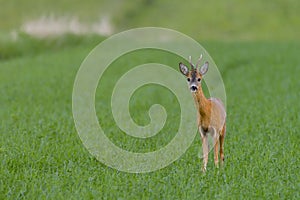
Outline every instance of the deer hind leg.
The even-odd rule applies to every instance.
[[[220,166],[219,165],[218,157],[219,151],[219,134],[220,136],[219,132],[216,131],[216,129],[213,129],[212,135],[214,144],[214,162],[216,167]]]
[[[225,163],[224,162],[224,141],[226,133],[226,125],[225,123],[221,132],[219,140],[220,140],[220,154],[221,164]]]
[[[205,172],[206,170],[207,165],[208,161],[208,155],[209,151],[208,142],[208,138],[207,131],[203,130],[200,126],[199,128],[199,130],[201,137],[202,142],[203,156],[203,164],[202,171]]]

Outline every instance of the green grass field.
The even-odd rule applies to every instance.
[[[93,45],[82,45],[58,51],[47,51],[36,55],[19,57],[1,62],[0,72],[1,88],[1,146],[0,150],[1,162],[0,197],[13,199],[25,197],[29,199],[44,198],[99,198],[140,199],[144,198],[159,199],[240,198],[299,198],[299,137],[297,129],[299,121],[299,87],[298,74],[300,73],[298,51],[300,44],[256,43],[234,43],[208,42],[204,45],[214,58],[223,76],[227,90],[228,106],[228,128],[226,140],[226,163],[224,168],[214,169],[211,156],[207,174],[203,175],[200,171],[201,163],[198,154],[201,143],[198,136],[188,151],[176,162],[161,170],[146,174],[127,174],[107,167],[91,157],[82,144],[75,130],[71,108],[71,99],[73,82],[80,64]],[[175,98],[158,99],[162,89],[145,88],[135,100],[135,106],[140,109],[133,110],[133,116],[138,117],[139,123],[147,123],[148,117],[144,111],[149,103],[158,103],[146,100],[151,96],[167,108],[171,121],[175,119],[179,109],[171,109],[170,99]],[[169,55],[159,56],[159,52],[139,52],[136,57],[128,60],[128,65],[151,60],[159,60],[172,64],[177,61],[167,59]],[[125,143],[130,149],[143,151],[143,144],[128,137],[117,138],[112,135],[111,139],[117,144]],[[144,145],[145,149],[159,146],[171,138],[162,135]],[[109,117],[105,117],[101,124],[112,133],[118,134],[118,127],[114,127]],[[109,116],[109,107],[105,105],[108,98],[95,107],[99,109],[106,109]],[[165,131],[173,131],[172,121],[166,125]],[[118,69],[112,66],[112,73],[118,73]],[[98,94],[99,98],[106,94]]]
[[[244,12],[248,5],[237,4],[237,9],[233,9],[233,17],[243,14],[237,26],[231,23],[224,24],[220,15],[212,18],[215,25],[197,38],[209,53],[219,68],[225,84],[227,97],[227,133],[225,141],[225,166],[217,170],[213,164],[213,155],[210,154],[208,169],[204,175],[201,171],[202,160],[198,156],[201,146],[199,134],[192,145],[182,157],[167,167],[154,172],[142,174],[130,174],[110,168],[96,160],[84,147],[76,131],[72,113],[72,93],[74,80],[81,63],[91,50],[105,38],[93,35],[83,36],[65,35],[58,38],[37,39],[20,32],[18,41],[9,41],[9,31],[22,23],[22,19],[12,18],[0,24],[0,152],[0,199],[216,199],[300,199],[299,153],[300,89],[300,59],[299,54],[300,42],[295,31],[299,28],[289,25],[296,25],[300,22],[294,16],[300,4],[286,6],[284,11],[278,8],[284,3],[278,1],[272,12],[274,16],[261,21],[258,27],[251,25],[250,33],[245,33],[247,19],[252,19],[248,12]],[[162,104],[168,112],[168,119],[162,132],[149,140],[135,139],[122,133],[113,120],[110,108],[111,87],[124,71],[138,64],[153,62],[165,63],[177,70],[181,58],[165,52],[152,50],[141,50],[127,55],[113,63],[107,73],[106,80],[98,87],[96,95],[96,108],[99,120],[108,137],[117,145],[130,151],[143,152],[151,151],[162,147],[170,141],[174,135],[166,135],[165,132],[176,132],[180,111],[175,96],[164,88],[156,86],[146,86],[138,90],[131,99],[130,108],[133,119],[138,123],[144,125],[150,121],[147,112],[152,103]],[[151,25],[152,16],[163,11],[149,9],[142,14],[129,3],[122,12],[115,16],[116,23],[123,23],[129,27],[134,26]],[[199,29],[192,25],[193,15],[189,14],[181,21],[164,19],[153,24],[172,28],[176,28],[175,21],[185,25],[188,34],[192,35]],[[59,13],[65,10],[76,13],[81,7],[77,4],[69,8],[67,0],[58,5],[45,6],[50,10],[54,9]],[[46,1],[32,13],[26,13],[21,5],[15,11],[17,16],[37,17],[43,12],[43,6],[48,5]],[[8,11],[15,9],[15,0],[3,5],[1,15],[6,16],[14,16]],[[88,20],[95,19],[97,9],[90,9],[91,17],[84,10],[78,14]],[[289,19],[287,32],[282,31],[276,32],[285,19]],[[218,8],[222,12],[227,13],[225,19],[232,17],[220,4]],[[209,18],[209,8],[213,4],[207,3],[205,19]],[[92,0],[82,8],[89,9],[94,4]],[[154,1],[153,7],[165,4]],[[256,5],[261,9],[259,5],[270,6],[270,2]],[[278,24],[272,21],[284,17]],[[257,32],[258,28],[263,26],[265,30]],[[121,20],[121,13],[128,17]],[[135,21],[130,20],[132,15],[136,16]],[[32,2],[25,5],[30,9]],[[195,12],[195,2],[191,6]],[[189,9],[185,4],[181,9]],[[177,2],[174,8],[180,8]],[[292,11],[285,15],[285,10]],[[219,24],[226,26],[224,30]],[[174,16],[173,11],[168,14]]]

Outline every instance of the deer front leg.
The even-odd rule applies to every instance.
[[[202,171],[205,172],[206,170],[207,165],[208,161],[208,154],[209,150],[208,143],[208,139],[207,132],[205,132],[201,127],[199,128],[202,142],[203,156],[203,164]]]

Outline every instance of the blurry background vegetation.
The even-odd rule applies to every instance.
[[[25,22],[38,19],[43,16],[68,17],[76,17],[80,22],[89,24],[97,21],[102,17],[107,16],[116,33],[117,32],[135,27],[152,26],[157,26],[175,29],[191,36],[199,40],[299,40],[300,30],[300,2],[297,0],[268,0],[264,1],[258,0],[247,1],[241,0],[231,0],[225,1],[213,0],[209,1],[199,0],[182,1],[180,0],[132,0],[128,1],[118,0],[112,0],[108,1],[100,0],[62,0],[58,1],[42,0],[37,1],[29,0],[25,1],[17,0],[0,0],[0,29],[2,34],[14,30],[19,30]]]

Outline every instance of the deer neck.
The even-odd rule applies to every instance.
[[[193,97],[195,101],[196,106],[200,114],[201,115],[205,115],[207,110],[206,108],[210,107],[209,106],[209,101],[205,96],[203,92],[201,85],[197,91],[193,93]]]

